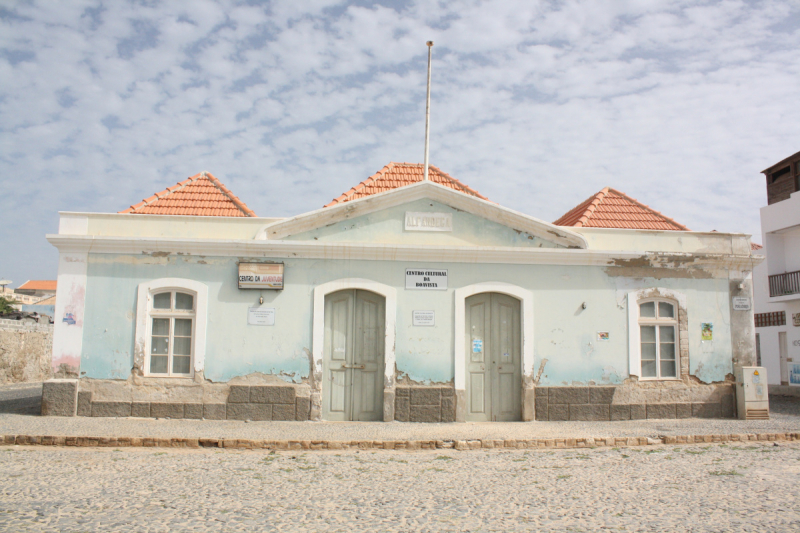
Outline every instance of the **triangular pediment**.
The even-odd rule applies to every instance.
[[[446,245],[468,245],[479,246],[587,248],[586,240],[579,234],[493,203],[428,181],[415,184],[341,204],[317,210],[267,225],[261,230],[256,238],[266,240],[300,240],[347,243]]]

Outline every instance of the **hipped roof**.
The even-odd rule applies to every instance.
[[[213,216],[238,217],[256,217],[255,213],[249,208],[214,176],[207,172],[201,172],[134,205],[119,213],[142,214],[174,215]]]
[[[611,228],[655,230],[690,231],[687,227],[679,223],[644,204],[619,191],[612,188],[606,187],[556,220],[553,224],[561,226]]]

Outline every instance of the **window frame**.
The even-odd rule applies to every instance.
[[[677,302],[671,299],[662,297],[651,297],[639,299],[636,303],[638,310],[639,317],[637,321],[640,333],[639,344],[639,379],[643,381],[656,381],[679,380],[681,371],[680,368],[680,348],[679,325],[678,319],[679,309]],[[641,331],[641,326],[652,326],[655,328],[656,370],[656,376],[646,377],[642,376],[642,359],[641,348],[642,344]],[[675,376],[661,376],[661,353],[660,330],[662,326],[667,327],[673,327],[674,331],[674,348]],[[665,318],[660,317],[659,307],[659,303],[666,303],[672,306],[674,316]],[[641,306],[647,303],[654,303],[655,317],[645,317],[641,316]]]
[[[208,290],[205,284],[193,280],[178,278],[161,278],[139,284],[137,292],[136,329],[134,351],[134,366],[139,368],[141,375],[152,378],[181,379],[193,379],[196,373],[203,372],[205,358],[208,298]],[[174,318],[192,318],[192,335],[190,363],[190,372],[186,374],[155,374],[150,372],[150,364],[153,318],[166,318],[170,316],[170,338],[174,338]],[[174,309],[176,298],[174,294],[180,292],[194,296],[194,311],[187,311]],[[154,295],[172,292],[170,309],[153,309]],[[168,351],[168,370],[172,369],[172,355],[173,343],[171,342]]]
[[[682,381],[687,374],[689,363],[688,334],[686,326],[688,322],[687,301],[686,295],[675,290],[658,287],[652,287],[627,292],[629,357],[629,376],[636,376],[639,381]],[[675,310],[674,324],[675,328],[676,370],[677,377],[654,377],[646,378],[641,376],[641,344],[640,321],[640,305],[649,301],[660,301],[672,304]]]
[[[151,291],[148,298],[148,343],[145,361],[145,375],[156,377],[193,377],[193,370],[195,331],[197,322],[196,318],[197,296],[195,292],[184,289],[162,288]],[[190,364],[188,373],[174,373],[174,355],[175,319],[190,319],[192,323],[190,348],[189,352]],[[154,319],[169,319],[169,324],[167,336],[168,340],[167,354],[152,354],[153,324]],[[167,356],[167,373],[154,373],[151,369],[152,355]],[[193,299],[193,305],[191,310],[177,309],[177,293],[190,295]],[[170,309],[154,308],[155,297],[161,294],[170,294]],[[185,355],[178,355],[184,358]]]

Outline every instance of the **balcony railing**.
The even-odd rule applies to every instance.
[[[775,297],[796,294],[800,293],[800,271],[796,271],[769,276],[769,282],[770,296]]]

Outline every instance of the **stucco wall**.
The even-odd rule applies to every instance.
[[[627,293],[640,288],[661,287],[685,294],[688,306],[690,373],[705,382],[722,381],[731,370],[730,293],[727,279],[709,277],[704,279],[676,278],[669,279],[635,278],[608,274],[609,267],[407,262],[262,258],[199,257],[170,254],[140,255],[89,254],[81,370],[82,377],[106,379],[127,379],[132,368],[137,287],[140,282],[163,277],[181,277],[204,282],[209,288],[208,336],[204,376],[218,382],[255,372],[281,375],[285,380],[298,382],[308,377],[312,332],[313,288],[320,284],[343,278],[366,278],[397,288],[397,372],[416,382],[447,382],[453,379],[453,335],[454,289],[476,283],[494,281],[516,284],[533,292],[535,364],[537,369],[546,358],[539,385],[618,384],[628,377]],[[286,266],[284,291],[253,291],[237,289],[237,260],[268,259],[283,260]],[[447,291],[405,290],[405,268],[448,269],[450,283]],[[259,295],[264,297],[264,306],[276,308],[276,326],[247,326],[247,307],[258,305]],[[412,310],[435,310],[436,327],[412,327]],[[714,323],[714,341],[701,343],[700,323]],[[596,341],[597,331],[609,331],[610,341]]]
[[[33,324],[26,321],[6,320],[0,319],[0,384],[35,382],[41,382],[53,377],[51,366],[53,334],[53,326]]]

